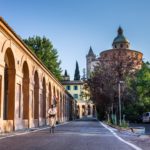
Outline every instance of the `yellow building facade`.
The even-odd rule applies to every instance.
[[[73,96],[77,103],[76,113],[76,117],[78,118],[89,117],[95,117],[96,115],[96,110],[95,106],[91,100],[90,99],[89,93],[88,92],[84,87],[85,84],[84,81],[80,80],[69,80],[65,81],[62,81],[62,83],[67,91]]]

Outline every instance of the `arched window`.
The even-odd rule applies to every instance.
[[[120,48],[123,48],[123,44],[120,44]]]

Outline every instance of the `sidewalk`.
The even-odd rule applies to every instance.
[[[132,143],[140,147],[144,150],[149,150],[150,148],[150,135],[147,135],[134,133],[130,130],[124,130],[120,128],[116,128],[113,126],[109,126],[111,125],[105,124],[108,126],[121,137],[125,140],[130,142],[131,143]]]
[[[0,133],[0,139],[5,139],[3,138],[11,137],[19,135],[28,134],[34,132],[35,132],[46,129],[50,128],[50,126],[48,125],[44,125],[46,126],[36,127],[38,128],[33,128],[23,129],[11,132],[7,133]],[[61,124],[56,124],[56,127],[59,126],[72,122],[73,121],[68,121],[70,122],[59,123]]]
[[[38,131],[43,130],[49,128],[49,126],[48,125],[44,126],[35,128],[21,129],[16,131],[14,131],[7,133],[0,133],[0,139],[6,138],[7,137],[11,137],[24,134],[28,134],[29,133]]]

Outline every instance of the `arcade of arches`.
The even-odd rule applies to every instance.
[[[16,130],[25,128],[29,128],[41,126],[48,124],[47,112],[49,105],[54,104],[53,98],[56,97],[57,103],[57,122],[63,122],[69,120],[70,114],[75,114],[74,112],[70,112],[75,109],[70,110],[70,105],[73,106],[74,100],[72,96],[66,92],[64,88],[38,59],[26,46],[22,41],[16,34],[1,17],[0,20],[0,128],[2,132]]]
[[[96,117],[96,109],[94,104],[93,103],[89,103],[82,101],[81,103],[81,101],[77,103],[77,116],[78,118],[89,117]]]

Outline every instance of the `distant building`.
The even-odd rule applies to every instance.
[[[68,75],[65,70],[65,73],[63,77],[62,85],[64,85],[65,89],[72,95],[77,102],[76,114],[77,118],[81,118],[87,116],[95,116],[95,106],[92,101],[91,101],[89,96],[85,96],[85,95],[87,92],[84,88],[84,86],[85,82],[81,80],[70,80],[70,79],[69,75]]]
[[[93,71],[95,66],[96,66],[98,62],[102,62],[107,61],[108,64],[115,61],[119,61],[125,64],[124,65],[124,66],[127,65],[128,62],[126,61],[128,57],[128,61],[130,59],[133,64],[134,62],[134,69],[140,69],[142,64],[142,60],[143,54],[140,52],[136,50],[131,50],[130,47],[130,43],[124,35],[123,32],[123,30],[120,26],[118,29],[118,34],[114,39],[112,45],[112,49],[106,50],[101,52],[99,57],[97,59],[91,47],[90,48],[88,53],[86,57],[87,75],[87,79],[89,79]]]
[[[86,67],[87,75],[87,79],[89,79],[92,72],[93,72],[94,68],[94,67],[96,64],[98,60],[96,57],[96,56],[93,51],[91,46],[88,53],[86,56]]]

